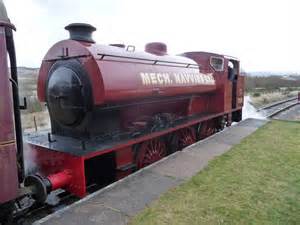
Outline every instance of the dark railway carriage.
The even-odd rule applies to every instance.
[[[24,210],[18,202],[26,197],[33,198],[36,203],[44,203],[49,193],[57,189],[63,189],[79,197],[84,197],[87,193],[87,187],[97,184],[102,185],[121,178],[199,140],[209,136],[234,122],[240,121],[242,117],[244,78],[240,76],[239,61],[231,57],[205,52],[188,52],[175,56],[168,55],[166,45],[158,42],[147,44],[144,52],[137,52],[132,45],[125,48],[123,44],[97,45],[92,38],[92,32],[97,29],[87,24],[72,24],[66,27],[70,34],[70,39],[59,42],[50,49],[42,62],[38,82],[38,96],[41,101],[46,103],[49,111],[51,123],[51,131],[32,134],[27,140],[31,147],[28,151],[34,157],[35,173],[24,175],[23,147],[18,88],[15,51],[12,31],[14,27],[8,19],[4,5],[0,0],[0,129],[0,224],[8,222],[12,219],[13,212],[20,212]],[[10,65],[10,76],[8,62]]]
[[[4,216],[5,217],[10,218],[14,200],[18,198],[20,194],[20,184],[23,180],[24,176],[22,138],[22,134],[20,120],[19,101],[17,84],[18,86],[15,51],[13,36],[13,31],[15,28],[10,22],[7,16],[6,10],[2,1],[0,0],[0,80],[0,158],[0,225]]]

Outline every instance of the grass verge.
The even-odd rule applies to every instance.
[[[272,121],[234,147],[230,151],[214,160],[209,163],[208,167],[199,173],[186,183],[169,191],[143,211],[131,220],[130,224],[133,225],[153,224],[158,225],[171,224],[173,225],[182,224],[270,224],[274,225],[279,224],[300,224],[300,123],[277,121]]]

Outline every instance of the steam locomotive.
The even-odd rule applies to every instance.
[[[227,56],[205,52],[188,52],[175,56],[168,55],[166,44],[157,42],[148,43],[143,52],[136,51],[134,47],[121,44],[103,45],[96,44],[91,35],[97,29],[89,24],[76,23],[66,26],[71,38],[56,43],[48,52],[44,58],[39,72],[37,93],[40,101],[46,103],[51,121],[51,131],[31,134],[26,141],[31,147],[26,151],[35,156],[36,171],[25,175],[24,166],[23,146],[18,89],[18,85],[13,34],[14,27],[9,21],[2,1],[0,1],[0,68],[1,72],[0,95],[0,218],[7,221],[15,208],[15,203],[25,196],[29,196],[42,205],[50,192],[61,189],[81,198],[88,193],[87,186],[108,183],[121,178],[195,142],[209,136],[242,119],[242,113],[244,90],[244,77],[240,75],[239,59]],[[7,53],[10,61],[11,77],[9,75]]]

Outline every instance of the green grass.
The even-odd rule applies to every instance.
[[[272,225],[281,224],[300,224],[300,123],[276,121],[272,121],[247,138],[243,140],[241,144],[235,146],[230,151],[210,162],[208,167],[187,182],[169,191],[134,218],[130,223],[132,225],[155,224],[159,225],[168,224],[186,224],[190,225],[195,224],[268,224]]]

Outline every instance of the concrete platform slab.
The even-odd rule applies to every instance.
[[[96,225],[104,225],[108,224],[115,225],[123,225],[127,224],[129,217],[125,215],[121,212],[117,210],[108,207],[104,205],[98,204],[93,205],[92,203],[88,205],[84,205],[74,208],[74,210],[68,210],[64,212],[64,213],[60,215],[56,214],[49,220],[47,224],[51,221],[52,225],[66,224],[87,225],[85,224]],[[44,222],[40,221],[40,223]],[[34,223],[37,224],[39,223]]]
[[[92,205],[103,204],[111,208],[113,208],[122,212],[126,215],[131,216],[135,215],[138,211],[146,207],[150,203],[154,200],[158,198],[160,194],[166,191],[170,188],[175,186],[182,182],[182,180],[167,176],[164,176],[157,173],[154,173],[150,170],[145,170],[128,179],[125,179],[122,185],[117,185],[110,189],[87,202],[83,203],[83,205],[87,205],[92,204]]]
[[[218,156],[226,152],[231,149],[232,145],[230,145],[223,143],[219,143],[211,141],[210,142],[198,143],[195,144],[185,149],[183,152],[185,152],[190,155],[196,156],[198,155],[202,157],[203,158],[207,158],[205,159],[210,160],[217,156]]]
[[[180,179],[185,179],[189,178],[194,175],[206,166],[208,161],[206,157],[202,157],[198,155],[193,156],[183,152],[180,152],[175,155],[176,156],[164,161],[152,167],[150,170],[156,173],[160,174],[164,176],[168,176]]]
[[[162,175],[169,176],[180,179],[187,179],[195,175],[202,169],[207,166],[208,162],[215,157],[220,155],[229,150],[232,146],[230,145],[210,142],[206,142],[208,143],[195,144],[183,151],[178,152],[162,162],[160,162],[152,167],[150,170],[157,173]]]
[[[250,127],[258,128],[264,125],[265,123],[266,125],[267,120],[263,119],[259,119],[249,118],[245,120],[235,125],[235,126],[239,126]]]
[[[203,169],[213,158],[222,154],[230,150],[233,145],[238,143],[244,138],[253,132],[259,127],[268,122],[262,120],[248,119],[217,134],[203,141],[201,141],[156,163],[105,188],[68,207],[49,216],[39,221],[34,224],[53,225],[82,225],[107,224],[122,225],[127,223],[129,219],[143,209],[150,203],[171,188],[175,187],[191,177]]]
[[[228,129],[226,132],[223,132],[212,137],[211,141],[213,141],[219,143],[230,145],[235,145],[241,142],[241,140],[249,135],[254,132],[257,128],[240,126],[236,126],[236,127]]]

